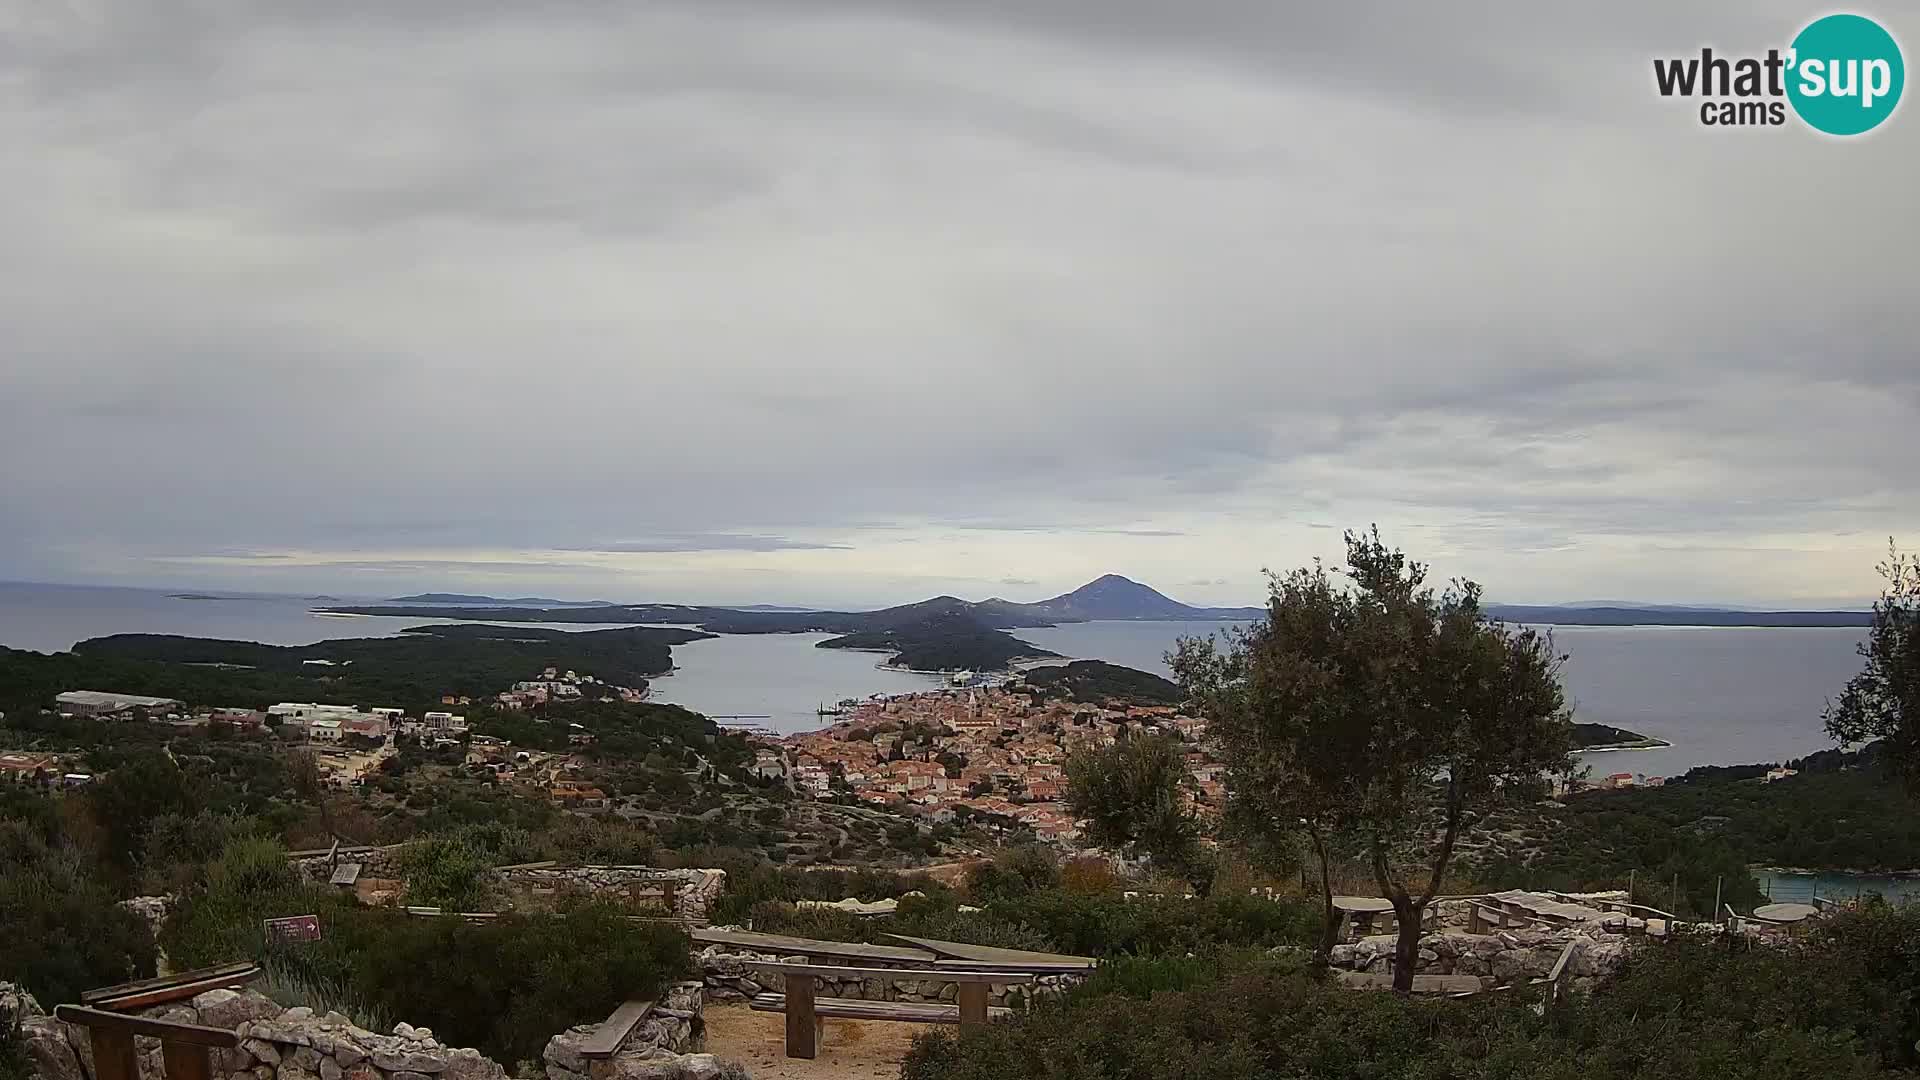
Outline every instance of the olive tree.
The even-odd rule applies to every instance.
[[[1210,887],[1211,871],[1199,848],[1200,825],[1180,796],[1179,785],[1186,768],[1179,743],[1165,736],[1139,736],[1122,739],[1111,747],[1080,750],[1068,758],[1066,800],[1076,816],[1085,819],[1087,838],[1096,846],[1126,856],[1149,856],[1156,867],[1181,875],[1202,894]]]
[[[1184,639],[1172,659],[1176,674],[1209,719],[1209,731],[1222,745],[1229,771],[1229,819],[1238,826],[1279,839],[1305,833],[1319,866],[1326,928],[1321,953],[1330,948],[1335,925],[1329,862],[1336,850],[1357,853],[1396,912],[1399,930],[1394,971],[1395,989],[1410,992],[1423,913],[1441,887],[1464,823],[1502,801],[1541,797],[1550,774],[1571,772],[1569,711],[1558,677],[1560,661],[1548,635],[1495,622],[1482,611],[1480,586],[1461,579],[1438,591],[1427,584],[1427,567],[1384,545],[1376,530],[1346,536],[1346,567],[1334,572],[1319,563],[1271,578],[1267,617],[1223,641]]]
[[[1866,666],[1850,680],[1838,701],[1829,703],[1825,716],[1826,732],[1844,747],[1877,739],[1884,740],[1887,759],[1899,770],[1910,791],[1920,793],[1920,556],[1899,553],[1890,543],[1889,557],[1878,568],[1887,583],[1881,597],[1876,601],[1868,640],[1858,647]]]

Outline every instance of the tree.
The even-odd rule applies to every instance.
[[[1183,876],[1203,894],[1212,878],[1199,854],[1199,825],[1180,799],[1179,786],[1186,767],[1179,743],[1162,735],[1122,739],[1111,747],[1078,751],[1067,760],[1067,800],[1076,817],[1087,819],[1087,837],[1097,846],[1127,856],[1149,855],[1155,865]]]
[[[1830,702],[1825,714],[1826,732],[1844,747],[1878,739],[1884,740],[1884,755],[1901,774],[1910,792],[1920,794],[1920,556],[1900,553],[1890,542],[1888,559],[1877,568],[1888,583],[1876,603],[1868,641],[1858,647],[1866,662],[1862,671],[1851,679],[1837,702]]]
[[[1231,820],[1275,839],[1304,831],[1321,869],[1325,951],[1335,927],[1329,861],[1335,851],[1350,850],[1364,857],[1383,896],[1392,902],[1399,926],[1394,974],[1396,990],[1410,993],[1423,913],[1441,885],[1466,818],[1504,800],[1539,796],[1549,774],[1571,772],[1569,718],[1550,638],[1530,629],[1505,627],[1483,614],[1478,584],[1459,579],[1440,592],[1426,585],[1427,567],[1384,545],[1376,529],[1348,535],[1344,583],[1319,563],[1271,578],[1267,617],[1218,646],[1213,640],[1184,640],[1172,660],[1177,674],[1208,717],[1228,759]]]

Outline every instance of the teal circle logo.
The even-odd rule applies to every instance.
[[[1904,86],[1904,64],[1900,48],[1890,33],[1873,20],[1855,14],[1834,14],[1818,19],[1802,29],[1791,44],[1787,93],[1795,112],[1810,126],[1829,135],[1848,136],[1866,133],[1884,122],[1896,109]]]

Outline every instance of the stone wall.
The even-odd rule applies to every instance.
[[[764,992],[784,993],[784,976],[776,972],[756,971],[745,966],[750,962],[775,962],[837,966],[831,959],[752,952],[732,946],[711,945],[696,952],[694,960],[701,973],[708,1001],[744,1001]],[[957,1001],[957,985],[946,980],[917,978],[884,979],[848,976],[844,978],[814,977],[818,996],[861,1000],[948,1003]],[[990,1005],[1020,1008],[1034,998],[1061,993],[1085,977],[1077,974],[1044,975],[1033,983],[989,986]],[[861,961],[858,967],[927,969],[927,962]]]
[[[551,1037],[542,1054],[547,1080],[748,1080],[744,1068],[704,1053],[703,988],[697,981],[673,985],[610,1058],[589,1060],[580,1054],[581,1045],[596,1031],[598,1024],[580,1025]]]
[[[1576,990],[1590,986],[1594,979],[1618,972],[1625,960],[1629,941],[1624,935],[1586,927],[1572,930],[1510,930],[1487,934],[1470,934],[1451,930],[1424,934],[1417,960],[1416,974],[1478,975],[1486,988],[1524,983],[1549,974],[1570,941],[1576,945],[1567,970]],[[1366,936],[1355,942],[1335,946],[1329,958],[1333,967],[1355,971],[1391,973],[1397,940],[1393,934]]]
[[[653,890],[670,883],[674,890],[674,915],[700,925],[706,924],[709,910],[725,886],[726,871],[717,869],[673,869],[638,866],[561,866],[534,865],[498,868],[495,872],[502,884],[510,888],[534,892],[575,893],[621,899],[629,898],[640,890]]]
[[[383,847],[359,848],[341,848],[334,860],[325,853],[296,853],[290,860],[292,866],[306,880],[325,884],[329,879],[333,863],[359,863],[362,867],[360,876],[367,878],[397,878],[401,876],[399,866],[401,857],[407,845],[402,844]]]
[[[499,867],[493,870],[494,881],[508,891],[566,893],[627,900],[640,891],[652,891],[670,883],[675,891],[673,915],[704,926],[709,910],[725,886],[726,871],[717,869],[674,869],[640,866],[620,866],[531,864]],[[390,879],[405,877],[400,866],[406,844],[379,848],[341,849],[337,861],[361,863],[361,878]],[[296,870],[307,881],[327,882],[333,864],[326,854],[302,853],[290,861]]]
[[[255,991],[212,990],[185,1002],[154,1007],[141,1014],[154,1019],[233,1030],[242,1040],[236,1048],[210,1050],[211,1075],[217,1080],[506,1080],[503,1067],[472,1049],[449,1048],[434,1039],[431,1030],[400,1023],[387,1035],[362,1029],[338,1013],[317,1014],[306,1008],[285,1008]],[[88,1030],[38,1013],[37,1006],[24,1023],[38,1080],[95,1080]],[[136,1036],[141,1080],[163,1080],[159,1040]]]

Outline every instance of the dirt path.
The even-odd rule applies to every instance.
[[[744,1064],[756,1080],[893,1080],[899,1076],[900,1065],[915,1035],[934,1026],[890,1021],[825,1020],[815,1060],[786,1058],[784,1014],[752,1011],[744,1004],[711,1004],[704,1009],[706,1052]]]

